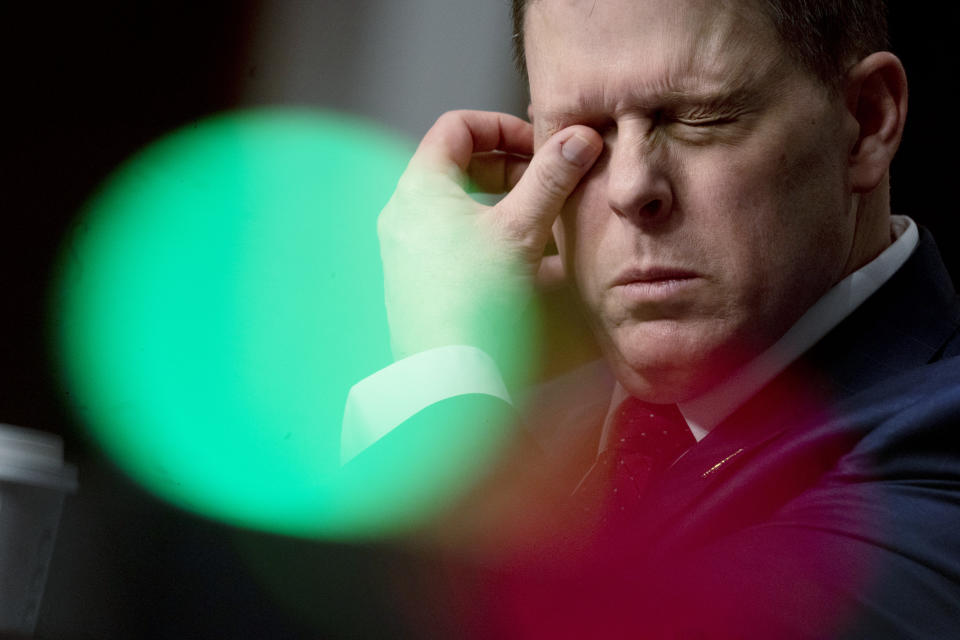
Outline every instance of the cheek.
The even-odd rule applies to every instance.
[[[791,320],[836,280],[835,273],[842,260],[844,228],[835,215],[842,210],[842,186],[835,177],[837,173],[825,158],[814,153],[785,154],[771,150],[767,162],[728,163],[722,180],[712,180],[713,189],[704,195],[710,202],[701,202],[705,210],[713,211],[712,220],[701,221],[699,239],[710,243],[704,250],[714,259],[718,275],[726,284],[731,302],[743,312],[776,317],[768,323],[777,327]]]
[[[621,252],[615,251],[610,241],[611,222],[616,218],[607,205],[606,199],[598,185],[588,183],[582,185],[570,198],[559,219],[566,251],[566,263],[568,267],[568,273],[574,277],[579,287],[588,297],[605,270],[605,259]]]
[[[593,190],[589,189],[588,179],[585,178],[567,200],[552,227],[554,237],[560,255],[569,274],[577,271],[577,266],[590,255],[590,242],[591,234],[590,229],[599,217],[599,212],[595,206],[591,206],[587,193]]]

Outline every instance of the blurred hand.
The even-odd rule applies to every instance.
[[[517,117],[491,112],[459,111],[444,114],[425,135],[392,197],[380,215],[378,227],[385,277],[385,299],[394,355],[397,359],[434,347],[450,344],[470,344],[496,353],[496,344],[529,302],[536,284],[552,285],[564,279],[558,256],[544,257],[553,224],[565,202],[602,151],[603,142],[598,132],[579,124],[557,132],[533,155],[533,126]],[[494,206],[480,205],[467,192],[474,188],[481,192],[507,195]]]

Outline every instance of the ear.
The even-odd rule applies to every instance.
[[[863,59],[848,72],[843,90],[847,109],[859,126],[859,131],[849,154],[849,163],[851,186],[854,192],[867,193],[878,187],[885,176],[902,137],[907,110],[907,83],[905,71],[899,59],[890,52],[877,52]]]

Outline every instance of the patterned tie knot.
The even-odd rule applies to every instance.
[[[574,493],[578,506],[589,514],[600,514],[602,523],[610,517],[626,515],[642,498],[652,480],[667,469],[679,456],[695,443],[695,439],[676,405],[654,405],[629,397],[621,403],[613,417],[605,448],[600,453],[595,463]]]
[[[664,470],[695,442],[693,435],[676,405],[656,405],[644,402],[633,397],[629,397],[620,404],[612,421],[608,448],[622,459],[627,456],[641,456],[649,460],[649,465],[654,473]]]

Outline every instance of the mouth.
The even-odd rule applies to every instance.
[[[614,280],[612,287],[619,290],[624,294],[639,301],[661,301],[666,300],[680,293],[700,280],[700,274],[684,269],[664,267],[653,267],[642,269],[629,269],[624,271]]]
[[[679,283],[700,278],[699,274],[688,270],[662,267],[654,267],[643,269],[629,269],[620,274],[614,282],[612,286],[650,285],[665,284],[674,282]]]

